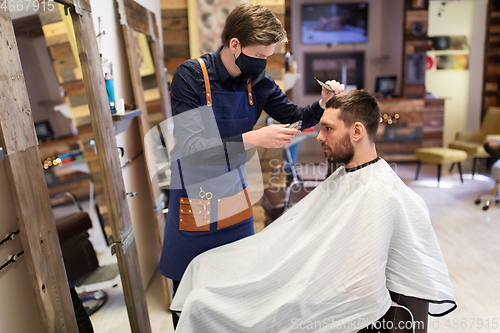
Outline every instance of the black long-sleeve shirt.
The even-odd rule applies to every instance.
[[[273,118],[282,123],[292,123],[301,119],[303,128],[310,127],[318,123],[324,111],[319,105],[319,100],[302,108],[291,102],[281,89],[268,74],[265,72],[257,77],[251,79],[253,99],[258,114],[256,120],[263,110]],[[205,84],[202,70],[197,60],[193,59],[186,61],[179,66],[174,75],[171,87],[171,99],[173,116],[202,107],[203,95],[205,91]],[[240,77],[235,78],[231,76],[223,64],[220,54],[221,49],[213,53],[201,56],[206,65],[210,83],[211,92],[247,92],[247,87],[246,81]],[[221,150],[214,147],[213,142],[207,145],[206,140],[198,140],[194,143],[190,139],[188,143],[182,144],[189,149],[182,149],[184,158],[193,154],[205,161],[214,160],[214,156],[220,157]],[[221,138],[225,148],[225,156],[236,156],[244,152],[241,134],[230,138]],[[190,133],[193,138],[199,138],[190,126],[197,127],[194,120],[189,125],[185,123],[181,124],[183,133]],[[225,143],[232,142],[230,146]],[[185,138],[185,134],[180,135]]]

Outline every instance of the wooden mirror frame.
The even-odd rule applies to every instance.
[[[67,279],[47,186],[40,160],[40,154],[32,116],[30,103],[16,39],[9,10],[0,10],[0,34],[3,45],[0,50],[0,145],[3,149],[4,159],[0,163],[4,164],[8,184],[15,208],[23,251],[17,254],[25,259],[34,295],[37,302],[42,328],[47,332],[78,331]],[[2,0],[0,4],[6,4]]]
[[[64,5],[71,13],[83,78],[90,114],[92,128],[104,185],[104,193],[110,217],[112,234],[112,251],[116,254],[118,262],[129,320],[132,332],[151,332],[151,328],[144,289],[139,268],[137,249],[131,222],[131,218],[126,197],[126,193],[118,154],[114,127],[109,106],[98,47],[93,22],[89,0],[55,0]]]
[[[168,87],[164,68],[163,53],[163,44],[159,37],[159,33],[154,13],[148,10],[132,0],[116,0],[120,17],[120,23],[122,27],[127,54],[130,75],[134,96],[135,103],[142,113],[139,119],[139,126],[142,146],[146,156],[153,156],[152,150],[154,147],[146,145],[144,140],[145,136],[150,129],[145,93],[135,46],[135,41],[134,32],[144,33],[148,38],[150,50],[151,50],[155,69],[156,80],[160,95],[160,102],[163,121],[172,116],[170,103],[168,95]],[[155,225],[159,251],[161,255],[163,239],[163,233],[165,226],[165,218],[163,212],[157,210]],[[162,276],[162,284],[165,306],[166,310],[170,307],[172,285],[171,282]],[[158,184],[152,181],[148,182],[152,204],[155,204],[161,193]],[[149,173],[149,169],[147,167],[148,179],[153,179]]]

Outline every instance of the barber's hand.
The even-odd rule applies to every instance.
[[[243,136],[243,141],[246,146],[260,146],[266,148],[277,148],[281,147],[286,144],[290,143],[293,138],[296,134],[301,132],[297,129],[293,129],[285,128],[289,125],[269,125],[271,126],[266,126],[260,129],[244,133]]]
[[[345,88],[344,84],[339,84],[341,83],[334,80],[330,80],[325,82],[327,85],[331,87],[334,92],[332,92],[325,88],[322,88],[321,96],[320,105],[323,109],[326,107],[326,102],[331,99],[334,95],[337,95],[343,92]]]

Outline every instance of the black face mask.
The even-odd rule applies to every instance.
[[[241,72],[243,77],[248,78],[257,76],[263,72],[264,72],[268,60],[250,57],[241,52],[239,56],[235,59],[235,63],[239,68]]]

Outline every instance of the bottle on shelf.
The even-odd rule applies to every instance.
[[[287,50],[284,57],[284,61],[285,73],[289,73],[292,61],[292,57],[290,52],[288,51]]]
[[[101,61],[105,82],[108,98],[109,103],[112,115],[116,113],[115,103],[114,82],[113,73],[113,69],[111,61],[102,57],[102,53],[101,56]]]

